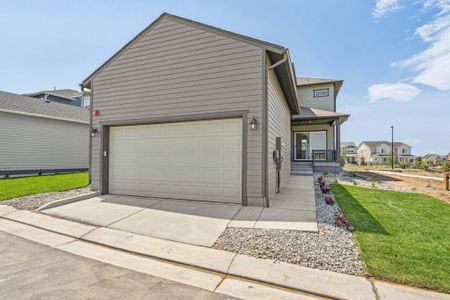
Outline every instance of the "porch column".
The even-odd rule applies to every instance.
[[[335,125],[336,139],[336,162],[340,163],[340,148],[341,144],[340,139],[340,120],[337,120]]]

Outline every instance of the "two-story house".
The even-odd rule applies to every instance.
[[[298,166],[321,170],[340,171],[340,126],[350,116],[336,112],[336,100],[343,81],[338,80],[298,77],[287,48],[213,27],[187,19],[164,13],[83,81],[81,87],[83,92],[91,97],[91,149],[90,170],[93,189],[106,193],[169,198],[173,199],[224,202],[255,206],[270,206],[291,175],[296,175]],[[299,179],[313,183],[307,177]]]
[[[293,116],[292,125],[293,147],[292,154],[293,168],[294,173],[296,170],[296,166],[314,163],[313,166],[316,171],[329,171],[334,172],[340,169],[340,125],[347,120],[349,115],[336,112],[336,100],[343,83],[342,80],[325,79],[317,78],[297,77],[297,93],[301,103],[300,114]]]
[[[357,162],[357,147],[355,143],[353,142],[342,142],[341,145],[341,157],[345,158],[344,159],[344,163],[351,164],[356,164]]]
[[[358,164],[379,164],[386,165],[390,163],[390,158],[392,151],[392,143],[385,141],[362,141],[357,150],[357,158]],[[411,154],[411,146],[406,144],[402,142],[394,142],[394,147],[393,159],[395,164],[404,164],[409,165],[415,163],[415,156]]]

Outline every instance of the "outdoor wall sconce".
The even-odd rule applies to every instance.
[[[91,131],[91,137],[95,137],[96,133],[98,132],[98,129],[96,128],[92,128]]]
[[[257,121],[253,116],[253,118],[249,124],[250,125],[250,129],[253,131],[257,130]]]

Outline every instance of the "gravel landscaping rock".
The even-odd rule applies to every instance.
[[[0,202],[0,205],[7,205],[15,207],[16,209],[29,210],[35,210],[43,205],[53,201],[84,194],[92,192],[90,188],[81,188],[79,189],[74,189],[66,191],[31,195],[12,199]]]
[[[351,232],[344,227],[335,225],[334,220],[334,213],[340,210],[337,203],[330,205],[325,203],[324,196],[320,190],[317,180],[321,174],[314,174],[317,215],[319,233],[284,230],[253,229],[245,228],[227,228],[218,239],[213,247],[219,249],[257,257],[296,264],[308,267],[350,274],[359,275],[364,274],[364,268]],[[332,192],[328,193],[334,199]]]

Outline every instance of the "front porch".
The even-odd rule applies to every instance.
[[[348,115],[316,109],[302,107],[300,115],[293,116],[291,124],[292,138],[291,165],[292,175],[299,175],[295,173],[300,169],[303,171],[306,167],[311,166],[313,172],[330,172],[334,173],[339,172],[341,168],[340,153],[340,128],[341,124],[348,119]]]

